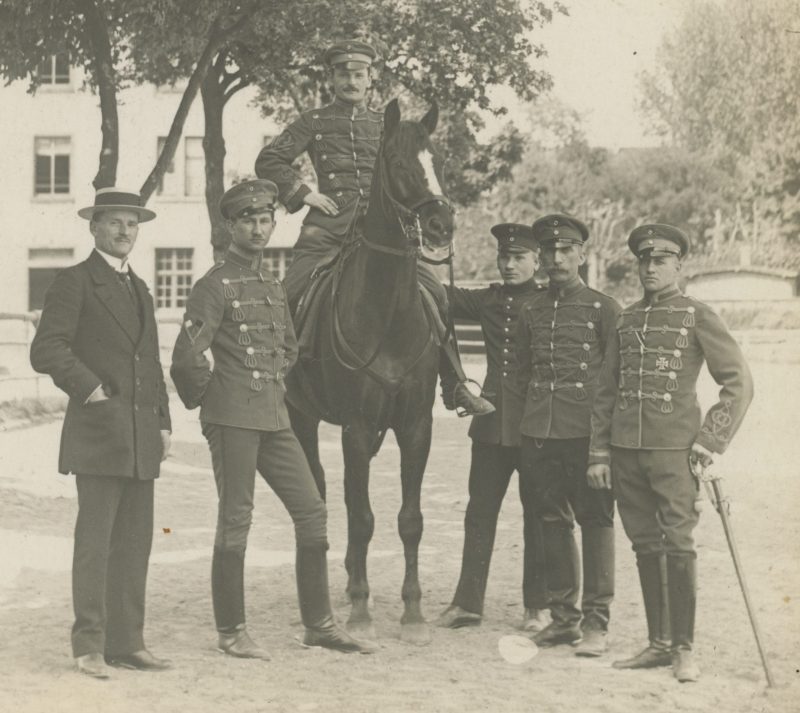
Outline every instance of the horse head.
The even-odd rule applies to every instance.
[[[384,136],[381,150],[378,160],[382,177],[384,198],[388,198],[393,205],[406,237],[417,244],[423,256],[428,257],[431,262],[439,262],[436,258],[449,256],[453,239],[454,221],[453,208],[443,189],[444,169],[444,160],[430,138],[438,123],[438,106],[434,103],[426,114],[418,121],[402,120],[397,100],[393,99],[387,106],[384,115]]]

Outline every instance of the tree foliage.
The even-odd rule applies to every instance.
[[[642,75],[643,106],[656,130],[690,152],[697,154],[730,177],[736,188],[737,198],[731,203],[718,205],[723,214],[715,230],[741,235],[748,230],[754,239],[756,229],[765,246],[774,248],[761,258],[767,262],[781,263],[788,253],[795,252],[800,238],[800,51],[800,17],[796,0],[730,0],[720,3],[704,0],[688,5],[682,24],[661,43],[658,71]]]

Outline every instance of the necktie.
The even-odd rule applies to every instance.
[[[126,290],[131,302],[138,314],[138,302],[132,282],[130,278],[130,274],[126,271],[124,272],[116,272],[117,276],[120,282]]]

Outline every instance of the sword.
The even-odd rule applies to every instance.
[[[743,596],[745,605],[765,674],[768,688],[774,687],[774,682],[765,653],[760,630],[745,580],[744,573],[730,519],[730,500],[724,496],[721,484],[721,477],[711,473],[701,463],[690,460],[690,465],[693,475],[704,487],[711,502],[720,516],[738,580]]]

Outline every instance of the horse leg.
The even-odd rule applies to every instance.
[[[425,620],[421,610],[421,590],[418,574],[418,554],[423,528],[423,519],[420,506],[422,482],[431,443],[432,417],[428,414],[400,432],[395,431],[401,454],[402,503],[398,518],[398,529],[404,548],[406,569],[402,589],[402,597],[404,604],[404,612],[401,619],[401,640],[416,645],[425,645],[431,641],[430,627]]]
[[[295,408],[287,402],[287,408],[292,428],[303,450],[322,499],[326,499],[325,473],[319,455],[319,443],[318,434],[319,420],[309,416]]]
[[[355,637],[370,640],[376,637],[368,606],[369,590],[367,575],[367,553],[374,529],[374,518],[369,499],[369,466],[375,437],[371,429],[361,426],[348,425],[342,428],[342,440],[344,460],[344,485],[348,522],[348,540],[345,565],[348,576],[347,592],[351,603],[351,612],[346,626]]]

